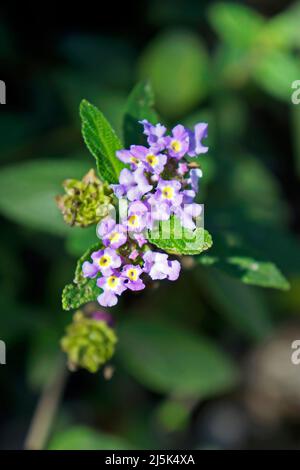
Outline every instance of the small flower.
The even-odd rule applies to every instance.
[[[182,158],[186,153],[189,147],[189,135],[187,131],[183,126],[179,124],[173,128],[171,137],[168,137],[167,143],[167,147],[169,151],[169,155],[178,159]]]
[[[191,169],[190,172],[190,177],[188,181],[195,192],[196,193],[198,192],[199,180],[202,176],[202,170],[199,168],[195,168],[197,169]]]
[[[120,224],[115,224],[115,221],[112,219],[104,219],[101,223],[97,228],[97,234],[102,241],[104,245],[113,249],[117,249],[121,246],[125,244],[127,240],[127,232],[125,227]]]
[[[121,295],[127,288],[125,284],[125,278],[115,271],[114,273],[107,277],[100,277],[97,281],[97,286],[103,289],[103,293],[99,295],[97,299],[100,305],[107,307],[113,306],[117,304],[118,300],[117,296]]]
[[[130,264],[123,267],[122,274],[127,279],[126,283],[126,287],[134,291],[141,290],[145,288],[145,284],[143,282],[140,278],[140,274],[141,275],[143,271],[141,267],[137,265],[138,266]]]
[[[208,147],[204,146],[201,141],[202,139],[207,137],[208,131],[208,124],[204,123],[197,123],[194,128],[194,132],[190,130],[187,130],[189,135],[189,145],[188,152],[187,152],[190,157],[193,157],[203,153],[206,153],[208,151]]]
[[[144,254],[143,259],[145,263],[144,266],[144,271],[154,280],[168,279],[174,281],[178,279],[181,267],[179,262],[176,260],[172,261],[168,260],[168,255],[163,253],[155,252],[149,250]]]
[[[138,121],[143,125],[144,129],[144,134],[148,136],[147,139],[148,144],[152,147],[156,149],[157,151],[161,151],[165,149],[166,141],[164,137],[166,131],[166,127],[158,123],[155,126],[146,120]]]
[[[147,223],[148,209],[146,205],[143,202],[139,201],[134,201],[136,202],[132,202],[129,206],[128,213],[129,216],[126,222],[125,222],[127,227],[129,231],[134,232],[140,232],[146,227]]]
[[[140,167],[133,172],[127,169],[123,169],[120,174],[119,181],[120,184],[115,184],[111,185],[116,197],[120,198],[126,196],[130,202],[131,201],[138,200],[145,194],[151,190],[153,186],[149,184],[148,180],[144,174],[144,167]]]
[[[132,145],[129,150],[123,149],[116,152],[116,156],[123,162],[127,164],[130,164],[132,170],[136,169],[141,165],[141,161],[135,152],[135,147],[137,146]]]
[[[181,176],[184,176],[188,171],[188,167],[187,163],[179,163],[178,165],[177,174]]]
[[[200,204],[194,203],[189,203],[191,204],[186,204],[182,207],[177,207],[174,211],[176,215],[180,220],[183,227],[188,229],[193,230],[197,227],[194,221],[195,218],[199,217],[202,211],[202,207]]]
[[[180,193],[181,185],[179,181],[175,180],[166,180],[160,179],[157,186],[157,190],[154,196],[157,201],[166,203],[172,206],[177,206],[181,204],[183,196]]]
[[[121,258],[116,252],[116,251],[110,248],[105,248],[107,249],[102,250],[92,253],[91,257],[94,265],[98,267],[103,276],[108,276],[112,274],[114,269],[121,266]]]

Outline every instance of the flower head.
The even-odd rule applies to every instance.
[[[117,304],[118,300],[117,296],[121,295],[127,288],[125,284],[125,277],[121,276],[121,274],[117,272],[113,272],[112,274],[106,277],[100,277],[97,281],[97,286],[103,289],[103,293],[99,295],[97,299],[100,305],[107,307],[113,306]]]
[[[183,126],[179,124],[173,128],[171,137],[168,137],[167,144],[168,151],[170,156],[179,159],[183,157],[186,154],[189,147],[189,135],[187,131]]]
[[[116,252],[116,251],[111,248],[108,248],[92,253],[91,257],[95,266],[99,269],[103,276],[108,276],[112,274],[115,269],[121,266],[121,258]]]

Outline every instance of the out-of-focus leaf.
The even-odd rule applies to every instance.
[[[102,246],[100,242],[99,242],[88,249],[81,257],[78,261],[76,267],[74,279],[73,283],[66,285],[63,291],[62,296],[62,306],[64,310],[69,310],[78,308],[82,305],[90,301],[94,301],[101,292],[101,290],[96,283],[97,279],[85,278],[82,273],[82,266],[85,261],[90,261],[91,254],[95,251],[99,250]]]
[[[209,71],[209,65],[206,52],[198,36],[190,32],[184,31],[173,31],[171,30],[164,33],[156,38],[147,48],[142,57],[140,67],[142,76],[146,78],[150,78],[157,100],[157,107],[165,113],[171,115],[178,115],[189,110],[207,96],[209,81],[208,77]]]
[[[82,131],[83,137],[88,148],[94,157],[95,157],[99,174],[103,181],[107,181],[109,183],[117,183],[120,171],[124,168],[124,164],[116,157],[116,151],[122,148],[122,144],[107,120],[100,111],[86,100],[82,100],[80,107],[80,114],[82,121]]]
[[[119,336],[121,340],[119,346],[119,357],[130,374],[137,380],[152,390],[163,393],[170,393],[174,396],[199,396],[203,398],[221,393],[231,388],[236,384],[237,372],[232,362],[217,346],[206,338],[197,334],[169,324],[145,320],[128,320],[119,326]]]
[[[297,172],[300,178],[300,102],[298,105],[294,105],[291,110],[292,114],[292,132],[293,146],[295,157],[296,166]],[[300,97],[300,94],[297,95]]]
[[[300,47],[300,31],[299,27],[300,21],[300,2],[296,2],[287,9],[270,19],[263,29],[260,39],[265,45],[274,48],[288,48],[296,46]]]
[[[259,86],[273,97],[287,101],[290,101],[292,92],[291,85],[295,80],[299,79],[300,73],[300,61],[291,54],[285,51],[274,50],[270,50],[263,54],[262,54],[256,62],[252,71],[252,75],[255,81]]]
[[[165,431],[170,432],[178,431],[182,430],[187,426],[189,418],[189,408],[184,402],[179,400],[167,399],[160,404],[156,411],[155,416],[160,425]]]
[[[209,20],[215,30],[224,41],[229,44],[235,46],[237,45],[241,48],[246,48],[252,45],[256,41],[257,37],[263,26],[264,22],[263,17],[253,10],[244,5],[225,2],[223,3],[213,3],[212,6],[209,10]]]
[[[27,161],[26,162],[7,167],[2,170],[0,176],[0,210],[5,216],[18,223],[37,229],[43,230],[58,235],[69,233],[71,229],[64,222],[55,202],[55,196],[61,192],[62,184],[63,180],[71,177],[80,178],[88,171],[89,167],[87,163],[82,161],[67,159],[61,160],[55,159]]]
[[[289,289],[289,283],[274,263],[266,260],[258,254],[255,254],[253,250],[248,249],[240,244],[233,234],[229,234],[224,232],[222,240],[220,236],[215,243],[210,253],[202,256],[198,258],[199,262],[204,265],[212,265],[239,279],[244,283],[269,288],[273,288],[285,290]]]
[[[127,149],[131,144],[141,145],[145,144],[145,137],[143,133],[142,125],[138,121],[145,119],[155,125],[158,121],[158,117],[154,109],[154,94],[150,83],[146,81],[142,81],[136,85],[129,96],[125,109],[123,127],[123,131],[125,146]]]
[[[212,245],[212,238],[208,231],[203,229],[202,227],[198,227],[193,231],[183,228],[179,219],[174,216],[167,221],[160,222],[157,228],[148,232],[149,234],[148,238],[150,242],[159,248],[170,254],[179,255],[192,255],[199,254],[209,249]]]
[[[48,450],[121,450],[128,450],[134,447],[120,437],[96,431],[85,426],[74,426],[62,431],[58,432],[52,437],[48,446]]]
[[[225,317],[227,323],[234,327],[234,329],[242,334],[247,338],[257,341],[263,339],[266,335],[270,333],[272,327],[271,316],[265,301],[260,292],[249,286],[247,286],[217,269],[206,268],[206,269],[195,271],[195,275],[198,279],[201,286],[203,286],[203,294],[206,298],[212,307],[216,309],[219,314]]]

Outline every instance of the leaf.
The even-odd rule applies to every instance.
[[[143,385],[156,392],[165,393],[172,393],[172,396],[180,396],[190,397],[199,396],[203,399],[223,392],[230,389],[236,384],[237,376],[236,368],[227,356],[214,344],[202,336],[171,324],[157,322],[146,320],[127,319],[127,321],[122,323],[119,328],[119,332],[121,339],[119,347],[119,357],[130,374]]]
[[[153,86],[154,91],[157,98],[158,108],[168,115],[179,115],[188,111],[207,96],[209,84],[209,65],[207,53],[203,44],[200,40],[198,35],[184,30],[170,30],[158,36],[152,41],[144,53],[140,64],[141,76],[145,78],[149,78]]]
[[[116,151],[124,147],[107,120],[100,111],[86,100],[82,100],[80,107],[80,114],[82,121],[82,134],[85,142],[88,148],[96,160],[99,175],[103,181],[106,181],[111,184],[118,182],[119,173],[125,166],[116,156]]]
[[[74,279],[73,283],[66,285],[63,290],[62,297],[62,306],[64,310],[76,309],[87,302],[94,301],[101,292],[101,288],[98,287],[96,283],[98,278],[92,279],[83,277],[82,270],[82,266],[85,261],[89,261],[92,253],[102,248],[102,244],[99,242],[88,249],[84,254],[78,261],[76,267]]]
[[[150,83],[146,81],[142,81],[136,85],[129,96],[125,109],[123,128],[124,139],[126,148],[133,144],[142,145],[145,143],[145,137],[142,132],[142,126],[138,121],[145,119],[155,125],[158,121],[158,117],[154,109],[154,94]]]
[[[55,203],[55,196],[62,191],[62,181],[69,177],[80,178],[88,171],[89,167],[86,163],[78,160],[66,159],[45,159],[43,160],[35,160],[17,164],[2,169],[0,176],[0,212],[15,222],[19,223],[28,227],[45,231],[57,235],[63,235],[70,233],[71,229],[64,222],[60,212]]]
[[[224,232],[222,239],[216,239],[214,246],[209,255],[204,255],[198,258],[199,262],[204,265],[212,265],[239,279],[244,283],[264,287],[285,290],[289,289],[289,283],[274,263],[270,261],[265,260],[257,254],[241,245],[239,241],[231,234]]]
[[[299,28],[300,18],[300,3],[297,2],[282,12],[274,16],[268,21],[263,30],[261,39],[270,46],[274,48],[281,48],[300,47],[300,32]]]
[[[65,430],[55,433],[48,446],[48,450],[128,450],[134,447],[120,437],[105,433],[96,431],[86,426],[73,426]]]
[[[200,227],[197,228],[193,231],[183,228],[179,219],[173,216],[167,221],[160,222],[157,230],[148,231],[148,238],[150,242],[159,248],[170,254],[177,255],[192,255],[199,254],[204,251],[209,249],[212,245],[212,238],[208,231]]]
[[[291,85],[295,80],[299,79],[300,73],[300,64],[297,58],[290,53],[277,50],[270,50],[263,54],[256,62],[252,74],[254,79],[259,86],[268,93],[276,98],[289,102],[291,100],[292,90]]]
[[[231,45],[235,46],[238,44],[240,48],[246,48],[252,45],[256,40],[258,35],[262,29],[264,22],[263,17],[253,10],[243,5],[231,3],[215,3],[209,10],[209,20],[214,29],[223,40],[225,42]]]
[[[209,304],[219,315],[224,317],[230,329],[233,328],[245,337],[251,340],[260,341],[266,337],[272,330],[271,314],[261,292],[254,288],[246,285],[224,273],[219,269],[205,267],[198,270],[194,270],[194,274],[199,283],[199,286],[205,286],[202,290],[204,298]]]

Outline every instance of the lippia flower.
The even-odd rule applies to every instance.
[[[149,184],[149,183],[144,173],[144,167],[139,167],[138,169],[132,172],[125,168],[121,171],[119,179],[119,184],[115,184],[111,185],[112,188],[115,194],[118,198],[127,197],[129,201],[139,200],[144,195],[151,190],[153,186]]]
[[[116,249],[125,244],[127,240],[126,228],[120,224],[116,224],[114,220],[109,218],[103,220],[97,228],[97,234],[100,239],[102,239],[103,244],[107,247],[114,249]]]
[[[100,277],[97,281],[97,286],[103,289],[103,293],[99,295],[97,299],[100,305],[110,307],[116,305],[118,301],[117,296],[121,295],[127,288],[125,284],[126,278],[122,276],[117,272],[113,272],[110,276],[104,277]]]
[[[128,264],[130,265],[125,265],[122,271],[122,275],[127,279],[126,283],[126,287],[131,290],[135,291],[144,289],[145,288],[145,284],[143,282],[140,278],[140,276],[143,272],[143,270],[140,266],[136,265]]]
[[[134,201],[136,202],[132,202],[129,206],[128,213],[128,218],[126,222],[126,226],[128,227],[128,231],[133,232],[140,232],[146,227],[147,223],[147,219],[149,218],[147,206],[142,202],[140,201]]]
[[[171,261],[168,259],[168,255],[166,254],[149,250],[143,255],[143,259],[145,263],[144,268],[145,272],[154,280],[167,279],[174,281],[178,279],[181,267],[179,262],[177,260]]]
[[[189,138],[189,145],[188,152],[187,152],[190,157],[195,157],[193,156],[199,155],[208,151],[208,147],[204,146],[201,141],[202,141],[202,139],[206,138],[208,133],[208,125],[205,123],[197,123],[194,128],[194,132],[190,130],[188,130]]]
[[[147,135],[147,141],[150,146],[158,151],[161,151],[165,149],[166,144],[166,140],[164,136],[166,132],[166,127],[160,124],[153,125],[146,120],[141,120],[143,121],[138,121],[143,125],[144,129],[144,134]]]
[[[114,269],[121,266],[121,258],[116,252],[116,251],[110,248],[105,248],[107,249],[97,251],[92,253],[91,257],[94,263],[87,262],[89,261],[84,262],[82,268],[84,277],[94,277],[98,274],[99,270],[103,276],[108,276],[112,274]]]
[[[166,180],[160,179],[157,186],[157,190],[155,194],[155,199],[162,203],[166,203],[171,206],[177,206],[181,204],[183,196],[180,192],[181,186],[180,182],[176,180]]]
[[[189,147],[189,134],[187,130],[182,125],[178,125],[173,128],[172,132],[172,136],[167,138],[167,146],[170,156],[179,159],[184,156],[187,152]]]

